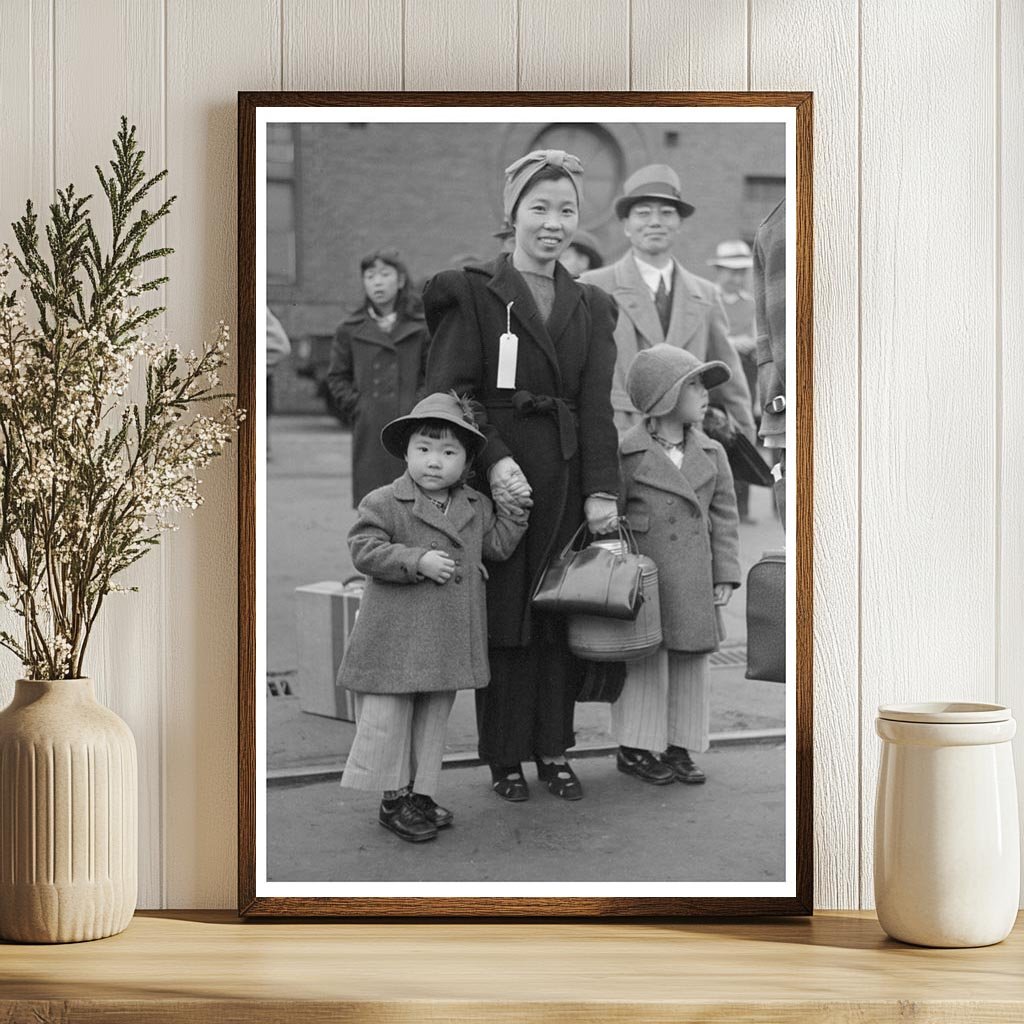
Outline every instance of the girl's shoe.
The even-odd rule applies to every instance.
[[[582,799],[584,794],[580,781],[567,762],[549,764],[539,759],[535,759],[539,780],[544,782],[549,792],[563,799],[573,801]]]
[[[439,805],[429,796],[425,794],[412,793],[410,797],[411,802],[420,810],[426,820],[437,829],[447,828],[453,824],[454,817],[453,812]]]
[[[703,784],[706,780],[706,774],[693,761],[687,749],[670,745],[661,757],[662,762],[671,768],[677,780],[687,784]]]
[[[505,766],[489,765],[492,777],[492,788],[500,797],[511,802],[522,802],[529,799],[529,790],[520,764]]]
[[[421,842],[435,839],[437,835],[437,827],[428,820],[418,806],[414,803],[410,794],[405,794],[393,800],[382,800],[379,811],[379,823],[407,842]]]

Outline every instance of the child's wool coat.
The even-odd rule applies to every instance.
[[[501,561],[511,556],[526,529],[527,516],[515,519],[497,512],[490,499],[467,486],[453,488],[448,513],[444,514],[418,489],[407,472],[394,483],[370,492],[359,505],[357,520],[349,532],[348,541],[355,568],[369,579],[338,682],[356,692],[386,694],[423,692],[485,687],[489,681],[484,560]],[[443,586],[417,575],[418,560],[430,550],[446,551],[456,563],[453,576]]]
[[[625,433],[619,447],[624,486],[624,511],[641,553],[651,558],[658,566],[663,645],[670,650],[694,653],[717,650],[718,640],[712,588],[717,584],[739,585],[741,578],[738,556],[738,519],[732,474],[723,447],[694,427],[687,432],[681,469],[676,467],[660,444],[653,439],[642,422]]]

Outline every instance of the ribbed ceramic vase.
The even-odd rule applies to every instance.
[[[1019,848],[1018,811],[1011,742],[1017,726],[1006,706],[962,702],[880,706],[875,728],[883,741],[875,818],[874,892],[879,923],[891,937],[907,943],[935,947],[969,947],[989,945],[1003,940],[1014,926],[1019,900]]]
[[[129,727],[116,715],[96,701],[92,679],[53,680],[17,680],[13,702],[0,713],[0,939],[36,943],[74,942],[102,938],[122,931],[131,920],[137,897],[137,764],[135,742]]]

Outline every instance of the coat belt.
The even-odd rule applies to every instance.
[[[538,395],[526,390],[518,390],[509,398],[499,397],[488,400],[485,404],[488,408],[512,408],[518,418],[539,415],[554,415],[559,435],[561,454],[564,461],[569,461],[574,457],[578,449],[578,434],[576,420],[576,403],[568,399],[546,395]]]

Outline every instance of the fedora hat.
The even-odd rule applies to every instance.
[[[486,445],[486,439],[476,424],[470,400],[459,397],[455,392],[431,394],[422,399],[410,412],[389,422],[381,431],[381,442],[386,451],[400,459],[405,457],[412,424],[426,420],[434,420],[446,422],[457,428],[454,432],[466,445],[468,453],[475,458]]]
[[[714,259],[708,260],[706,265],[730,269],[743,269],[750,268],[753,264],[753,257],[751,248],[747,243],[741,240],[728,240],[718,244]]]
[[[631,402],[640,413],[649,416],[664,416],[677,404],[682,385],[699,375],[709,390],[729,380],[731,376],[730,368],[722,361],[702,362],[689,351],[665,343],[661,343],[640,351],[629,366],[626,377],[626,389]]]
[[[678,174],[669,165],[655,164],[640,168],[627,178],[624,184],[623,193],[615,202],[615,212],[620,221],[625,219],[634,204],[644,201],[657,200],[670,203],[675,206],[682,218],[689,217],[695,210],[694,206],[681,199],[681,186]]]

